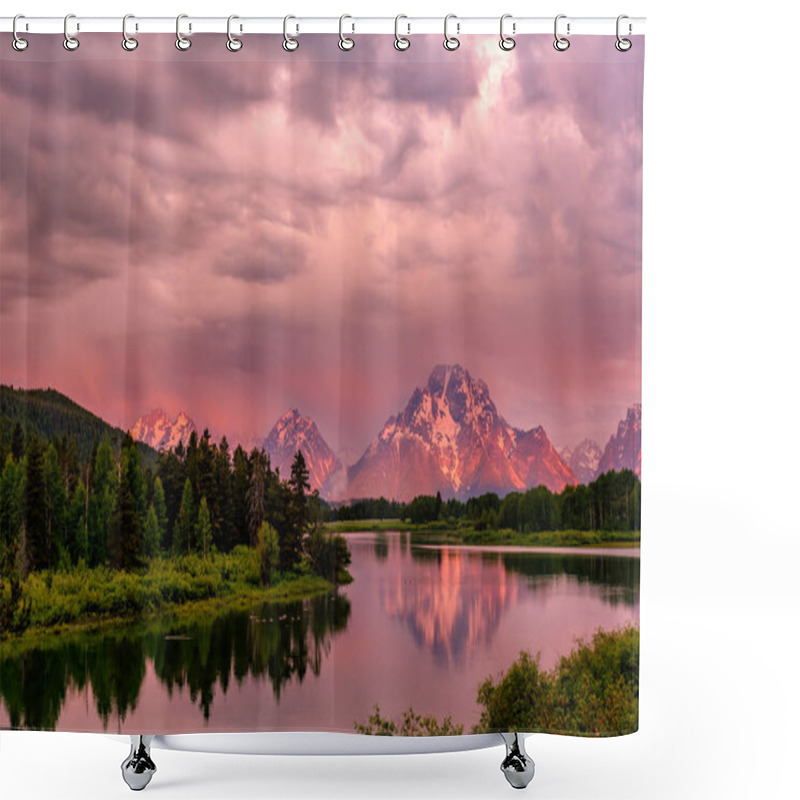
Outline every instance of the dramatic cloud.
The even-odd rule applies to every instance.
[[[554,51],[551,37],[520,37],[513,53],[502,53],[495,37],[466,37],[457,53],[445,52],[440,37],[414,37],[410,51],[398,53],[387,36],[359,36],[353,52],[341,53],[333,36],[307,36],[296,53],[285,53],[277,36],[249,36],[241,53],[228,53],[222,36],[198,35],[190,51],[179,53],[171,35],[146,36],[135,53],[123,52],[117,35],[92,34],[75,54],[64,51],[57,36],[34,36],[26,53],[2,48],[0,75],[0,369],[3,383],[56,387],[115,424],[128,425],[152,406],[188,411],[200,427],[246,441],[262,439],[279,415],[293,405],[312,416],[333,446],[356,456],[436,364],[459,362],[487,382],[501,413],[520,428],[542,424],[557,444],[574,444],[588,434],[604,444],[629,404],[640,401],[641,48],[618,54],[610,37],[579,37],[565,54]]]

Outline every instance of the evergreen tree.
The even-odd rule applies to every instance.
[[[16,462],[11,451],[7,457],[0,479],[0,577],[10,578],[18,573],[17,556],[20,545],[22,522],[22,497],[23,475],[22,465]]]
[[[143,492],[143,483],[136,447],[126,447],[122,452],[120,478],[117,488],[110,526],[108,547],[109,561],[114,568],[128,570],[142,566],[144,562],[144,534],[140,516],[137,494]]]
[[[86,560],[88,556],[88,530],[86,510],[87,498],[83,482],[79,477],[70,500],[67,515],[67,528],[66,547],[70,562],[74,565],[81,559]]]
[[[47,499],[47,492],[45,474],[45,450],[43,442],[37,437],[33,437],[29,440],[24,461],[24,492],[23,499],[25,536],[21,577],[25,577],[28,571],[35,571],[49,566],[50,544],[48,540]]]
[[[24,455],[25,449],[25,439],[22,427],[19,421],[17,421],[14,426],[11,441],[11,454],[15,462],[20,463]]]
[[[190,479],[187,477],[185,481],[181,504],[176,525],[177,537],[174,541],[174,549],[177,554],[186,553],[191,553],[193,545],[194,533],[197,515],[195,507],[194,493]]]
[[[288,482],[290,493],[285,534],[281,542],[281,570],[285,571],[290,569],[299,562],[303,546],[303,542],[308,526],[308,513],[306,491],[310,490],[308,470],[302,453],[299,449],[294,457]]]
[[[199,509],[197,522],[195,530],[197,546],[202,553],[205,559],[211,549],[212,541],[212,529],[209,508],[206,498],[202,496]]]
[[[95,454],[91,488],[89,494],[88,542],[89,564],[93,566],[104,563],[107,557],[107,546],[118,481],[114,455],[108,435],[104,433]]]
[[[46,518],[47,520],[48,566],[59,566],[66,557],[66,494],[64,482],[59,466],[59,458],[55,445],[51,441],[45,453]]]
[[[263,450],[254,449],[251,455],[250,462],[251,471],[249,485],[246,498],[247,506],[248,529],[250,534],[250,542],[251,546],[257,546],[259,529],[266,516],[266,492],[268,483],[269,461]]]
[[[247,455],[241,446],[237,446],[233,456],[232,498],[233,502],[233,544],[245,544],[249,541],[247,503],[247,496],[250,480],[249,466]]]
[[[219,446],[214,453],[214,480],[215,514],[212,518],[214,544],[222,551],[228,552],[235,546],[233,482],[231,472],[230,454],[227,439],[223,436]]]
[[[144,529],[144,545],[145,555],[148,559],[152,559],[158,554],[161,542],[161,530],[155,506],[151,503],[148,509]]]
[[[166,545],[166,539],[168,527],[167,511],[165,495],[162,480],[157,476],[154,481],[153,492],[153,500],[152,505],[155,512],[158,525],[159,534],[158,535],[159,547]]]
[[[202,436],[199,440],[197,454],[197,482],[195,488],[197,497],[205,497],[211,508],[215,505],[214,490],[214,464],[213,451],[210,441],[210,435],[208,429],[205,429]]]

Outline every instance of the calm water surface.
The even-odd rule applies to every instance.
[[[143,733],[221,731],[324,730],[352,732],[356,721],[365,723],[377,702],[384,714],[397,716],[411,705],[417,713],[448,715],[468,728],[478,720],[477,687],[487,676],[503,673],[523,649],[540,654],[542,667],[549,668],[573,648],[576,637],[589,638],[597,628],[611,629],[639,620],[639,549],[612,550],[439,547],[410,545],[408,533],[349,534],[354,582],[333,594],[287,604],[263,604],[247,612],[229,612],[191,622],[158,621],[65,638],[50,637],[38,648],[20,655],[0,649],[0,727]]]

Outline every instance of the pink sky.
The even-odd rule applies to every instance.
[[[613,49],[613,37],[577,37],[566,54],[554,51],[551,36],[519,37],[512,53],[500,51],[496,36],[466,37],[457,53],[445,52],[440,37],[413,37],[411,49],[399,54],[386,36],[359,36],[354,51],[342,54],[334,36],[306,36],[295,54],[284,53],[278,36],[248,37],[240,54],[226,51],[223,36],[197,35],[191,50],[179,54],[170,35],[147,35],[133,54],[121,50],[118,34],[90,34],[76,53],[66,53],[58,36],[31,36],[28,51],[17,54],[2,36],[0,59],[0,379],[20,387],[54,387],[114,424],[128,426],[155,405],[174,415],[182,409],[215,436],[264,438],[277,418],[292,405],[314,418],[331,447],[356,457],[438,363],[459,363],[487,382],[498,409],[511,424],[526,429],[542,423],[554,443],[574,445],[587,434],[603,445],[640,394],[641,288],[641,98],[643,43],[624,55]]]

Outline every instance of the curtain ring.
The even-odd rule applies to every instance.
[[[616,25],[616,39],[615,46],[618,51],[622,52],[626,52],[631,49],[632,43],[630,39],[620,37],[620,24],[623,19],[629,19],[628,15],[621,15],[617,18]],[[632,29],[629,23],[629,34]]]
[[[239,16],[235,15],[228,16],[227,27],[227,39],[226,46],[229,51],[233,52],[237,52],[242,49],[243,43],[242,39],[233,36],[231,32],[231,24],[234,19],[239,19]]]
[[[68,24],[69,20],[76,17],[76,15],[70,13],[65,16],[64,23],[64,39],[63,46],[66,50],[71,51],[77,50],[80,44],[78,39],[70,35],[68,31]]]
[[[454,51],[458,49],[460,45],[460,40],[455,36],[449,36],[448,29],[449,19],[457,19],[457,14],[447,14],[444,20],[444,38],[443,47],[449,51]],[[460,23],[457,23],[456,33],[460,32]]]
[[[566,14],[560,14],[555,17],[554,28],[554,47],[557,51],[562,52],[566,51],[570,45],[570,41],[565,37],[560,35],[558,30],[559,20],[568,18]],[[570,24],[568,21],[567,26],[567,36],[570,32]]]
[[[21,52],[28,48],[29,43],[27,39],[21,38],[17,32],[17,21],[26,17],[23,15],[19,14],[14,16],[12,26],[12,31],[13,37],[12,42],[12,46],[16,51]]]
[[[339,40],[338,45],[341,50],[345,51],[349,51],[353,49],[355,44],[354,39],[344,36],[343,29],[343,24],[345,19],[353,19],[349,14],[345,14],[340,17],[339,24]],[[353,23],[353,31],[355,30],[355,26]]]
[[[500,39],[499,46],[502,50],[507,51],[513,50],[516,44],[515,40],[510,36],[506,35],[504,32],[504,24],[506,19],[510,19],[514,15],[508,14],[501,15],[500,24]],[[515,33],[515,23],[512,29]]]
[[[283,32],[284,40],[282,44],[283,48],[288,52],[294,52],[299,46],[299,41],[297,38],[293,37],[288,34],[288,21],[291,19],[296,19],[296,17],[292,15],[288,15],[284,17]]]
[[[127,32],[127,23],[128,19],[136,18],[131,14],[127,14],[123,17],[122,26],[122,41],[121,45],[123,49],[130,52],[135,50],[139,44],[137,39],[128,35]]]
[[[406,15],[402,14],[395,17],[395,38],[394,47],[399,51],[404,51],[409,48],[411,43],[409,38],[400,36],[399,31],[399,23],[400,19],[407,19]],[[410,22],[407,27],[410,34]]]
[[[176,19],[176,40],[175,45],[178,50],[185,51],[191,47],[192,41],[181,33],[180,26],[181,20],[188,18],[188,14],[179,14]],[[191,31],[191,24],[190,29]]]

